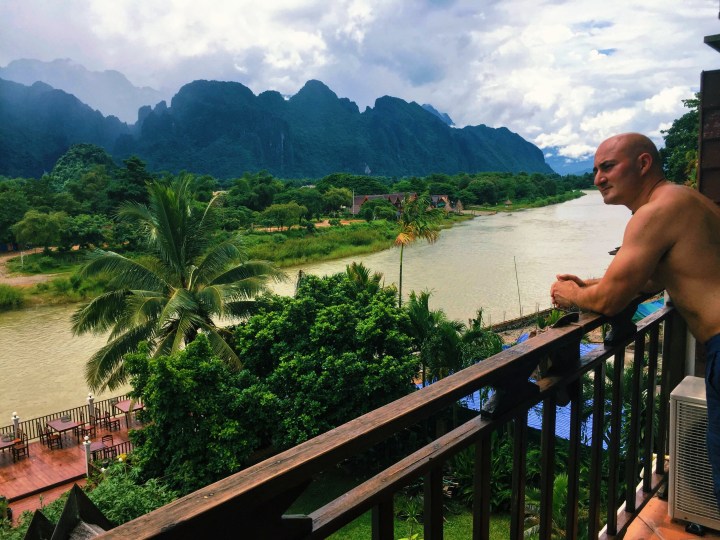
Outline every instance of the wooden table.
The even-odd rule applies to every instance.
[[[135,401],[131,410],[130,405],[132,400],[127,399],[118,402],[114,404],[115,408],[124,413],[126,421],[126,427],[130,428],[129,427],[129,420],[130,412],[135,412],[144,409],[144,404],[139,401]]]
[[[10,448],[17,442],[20,442],[20,439],[10,438],[8,440],[4,440],[0,437],[0,450],[4,453],[5,449]]]
[[[90,442],[90,452],[94,460],[98,460],[98,452],[100,455],[101,458],[104,449],[106,447],[102,441]]]
[[[61,434],[74,429],[84,424],[71,419],[65,421],[60,418],[47,421],[47,426],[57,432]],[[80,435],[78,432],[78,442],[80,442]]]

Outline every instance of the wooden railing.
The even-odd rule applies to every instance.
[[[423,478],[424,486],[424,539],[443,538],[443,477],[448,460],[468,447],[474,448],[475,461],[472,539],[488,539],[490,534],[492,459],[491,434],[512,425],[513,441],[513,464],[509,538],[522,539],[524,531],[529,409],[542,403],[539,538],[551,539],[555,453],[557,404],[570,402],[570,431],[567,462],[568,500],[563,526],[566,538],[575,539],[579,534],[581,508],[587,517],[581,522],[589,538],[610,538],[621,534],[664,480],[669,390],[683,375],[685,329],[672,307],[664,307],[639,323],[636,330],[627,316],[611,320],[595,314],[581,314],[578,321],[552,329],[407,396],[103,534],[104,538],[151,538],[234,537],[268,539],[325,538],[365,512],[372,511],[373,539],[393,539],[393,497],[403,488]],[[422,423],[476,391],[491,388],[495,393],[483,412],[435,438],[336,499],[306,515],[284,515],[291,504],[320,473]],[[579,350],[584,335],[609,321],[613,325],[604,345],[581,357]],[[628,396],[623,396],[623,376],[627,356],[635,367]],[[588,404],[581,390],[591,390],[592,417],[583,420],[581,413]],[[606,393],[606,368],[612,371],[612,392]],[[591,431],[591,447],[584,447],[582,434]],[[535,376],[540,365],[544,376]]]
[[[26,434],[29,440],[39,439],[40,435],[38,431],[39,425],[43,430],[49,421],[64,417],[69,417],[73,420],[79,422],[83,419],[87,423],[89,419],[88,405],[83,405],[55,412],[39,417],[26,420],[22,420],[18,423],[18,427]],[[94,401],[93,408],[96,418],[99,418],[107,413],[112,417],[117,416],[117,410],[114,409],[114,404],[121,400],[128,399],[128,396],[123,395],[103,400]],[[12,434],[14,431],[14,424],[4,426],[0,427],[0,436],[4,434]]]

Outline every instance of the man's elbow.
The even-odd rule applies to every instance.
[[[596,312],[609,317],[613,317],[619,313],[625,308],[628,303],[618,299],[608,298],[604,298],[597,307]]]

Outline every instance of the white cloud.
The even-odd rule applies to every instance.
[[[1,2],[0,66],[18,58],[70,58],[92,70],[118,69],[137,85],[148,85],[174,93],[185,82],[200,78],[239,81],[257,93],[270,89],[292,95],[309,79],[320,79],[340,96],[352,99],[362,110],[380,96],[391,95],[420,103],[429,103],[452,118],[458,126],[484,124],[494,127],[505,126],[543,148],[557,148],[561,157],[585,157],[604,137],[626,130],[645,132],[661,143],[661,130],[685,112],[681,102],[698,91],[700,71],[718,67],[718,54],[703,43],[703,36],[718,33],[717,0],[557,0],[484,2],[457,0],[444,2],[391,0],[340,0],[330,3],[317,0],[218,0],[208,5],[192,0],[119,0],[115,2],[24,0],[20,2]]]

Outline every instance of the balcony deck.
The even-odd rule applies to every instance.
[[[696,535],[685,531],[686,523],[672,520],[668,514],[668,504],[666,500],[662,500],[656,495],[649,500],[647,504],[630,526],[625,536],[629,540],[688,540],[700,538]],[[720,531],[706,530],[704,539],[720,539]]]
[[[84,485],[86,472],[84,447],[71,432],[63,435],[63,448],[51,450],[37,439],[29,440],[29,456],[14,463],[10,449],[0,453],[0,494],[8,498],[15,519],[25,510],[34,510],[53,501],[72,487],[73,483]],[[112,434],[114,446],[128,442],[128,429],[123,419],[119,430],[109,431],[105,428],[97,427],[97,437],[92,441],[99,441],[103,435]]]

